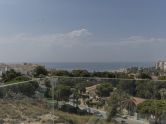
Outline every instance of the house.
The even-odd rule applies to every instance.
[[[134,97],[132,98],[134,103],[135,103],[136,106],[139,104],[144,102],[145,100],[145,99],[138,97]]]
[[[99,84],[95,85],[89,87],[86,87],[86,94],[88,94],[90,98],[97,98],[98,97],[96,93],[96,89],[98,85],[101,85]]]
[[[40,65],[37,64],[26,63],[22,64],[10,64],[9,66],[10,68],[15,70],[16,72],[20,72],[21,74],[28,75],[32,75],[33,70],[38,66]]]
[[[75,98],[74,94],[71,94],[69,97],[69,104],[74,106],[77,107],[77,104],[79,100]]]
[[[146,115],[138,113],[137,113],[136,109],[137,111],[137,106],[147,100],[139,97],[133,97],[129,100],[132,101],[129,103],[134,105],[132,107],[132,111],[129,116],[129,117],[136,120],[142,120],[143,122],[147,122],[148,123],[149,122],[148,118],[150,118],[150,115]],[[127,114],[129,114],[128,111]]]
[[[36,64],[27,63],[19,64],[7,64],[1,63],[0,66],[0,75],[1,77],[4,72],[5,74],[5,72],[10,70],[13,69],[17,72],[20,72],[21,74],[28,75],[32,75],[33,70],[38,66],[40,65]]]
[[[9,70],[8,66],[5,64],[0,64],[0,76],[2,76],[2,74]]]

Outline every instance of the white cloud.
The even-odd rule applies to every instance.
[[[125,46],[130,47],[128,46],[139,45],[145,44],[148,45],[146,44],[152,45],[166,43],[166,38],[149,37],[137,36],[130,36],[130,37],[122,39],[115,41],[109,41],[101,42],[97,42],[94,44],[90,44],[92,45],[100,47],[109,47],[113,46],[114,47]]]
[[[75,62],[83,61],[81,62],[89,61],[94,62],[94,61],[98,62],[113,61],[135,61],[139,61],[154,60],[158,58],[165,57],[165,50],[166,40],[165,38],[149,37],[137,36],[133,36],[115,41],[99,41],[90,39],[92,34],[86,29],[81,29],[79,30],[75,30],[70,32],[57,34],[52,34],[36,36],[25,34],[20,34],[13,36],[4,37],[0,37],[0,53],[1,61],[19,61],[24,62],[22,61],[53,62]]]
[[[125,40],[122,42],[129,44],[127,43],[132,43],[136,44],[141,43],[159,43],[166,42],[166,39],[164,38],[148,37],[138,36],[131,36],[129,37]]]
[[[81,29],[79,30],[75,30],[70,32],[58,34],[52,34],[36,36],[21,33],[17,35],[14,36],[0,37],[0,53],[1,61],[4,62],[24,62],[24,61],[28,62],[32,61],[41,62],[46,62],[63,61],[67,60],[69,61],[74,60],[75,56],[79,55],[81,51],[80,52],[80,48],[82,48],[82,44],[88,45],[87,44],[87,42],[92,34],[86,29]]]
[[[72,38],[80,37],[84,37],[92,35],[92,33],[91,33],[86,29],[82,29],[78,30],[75,30],[68,33],[67,36],[71,37]]]
[[[67,33],[51,34],[35,36],[21,33],[14,36],[2,37],[0,37],[0,44],[7,44],[12,43],[17,44],[25,44],[23,43],[29,44],[33,44],[38,46],[42,46],[67,47],[77,46],[92,47],[102,47],[121,46],[129,46],[143,44],[155,44],[166,43],[166,38],[149,37],[139,36],[131,36],[127,38],[121,39],[116,41],[94,42],[87,42],[85,41],[90,41],[89,39],[92,34],[92,33],[88,31],[89,30],[82,28],[84,29],[74,30],[72,31]]]
[[[67,47],[72,46],[78,44],[83,41],[86,41],[87,38],[93,34],[91,33],[86,29],[81,29],[79,30],[75,30],[67,33],[59,34],[50,34],[46,35],[34,36],[26,34],[23,34],[23,33],[13,36],[4,37],[0,37],[0,42],[1,44],[16,43],[26,43],[39,45],[48,46],[50,45]]]

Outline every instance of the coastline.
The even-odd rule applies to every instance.
[[[128,68],[134,67],[143,68],[147,68],[152,67],[154,66],[154,62],[113,62],[111,63],[38,63],[42,65],[43,65],[48,69],[66,70],[68,71],[77,70],[86,70],[90,72],[98,71],[102,72],[106,71],[113,72],[120,72],[124,71]]]

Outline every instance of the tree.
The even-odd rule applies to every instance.
[[[73,77],[90,77],[90,73],[86,70],[72,70],[72,72],[71,72]]]
[[[36,90],[40,87],[39,86],[38,82],[34,81],[31,81],[26,83],[20,84],[18,85],[20,92],[27,96],[31,96],[30,97],[34,95]]]
[[[133,77],[129,76],[127,73],[123,72],[115,72],[116,78],[122,78],[129,79],[133,79]]]
[[[147,100],[137,106],[137,111],[140,113],[152,115],[155,117],[155,124],[160,124],[160,120],[164,117],[162,116],[165,116],[166,112],[166,100]]]
[[[107,102],[108,106],[107,111],[108,116],[107,114],[107,121],[112,121],[112,118],[115,117],[118,112],[118,108],[120,107],[120,99],[119,94],[116,90],[112,92],[111,96]]]
[[[133,96],[135,95],[136,88],[135,81],[131,80],[121,80],[118,85],[117,87],[119,87],[117,88],[127,93],[128,94],[129,94]]]
[[[114,91],[112,92],[110,97],[108,101],[107,102],[108,108],[107,110],[108,116],[107,120],[110,121],[111,121],[114,116],[116,116],[117,113],[121,113],[122,112],[122,108],[125,107],[127,108],[127,104],[125,104],[129,102],[128,99],[130,98],[128,94],[127,94],[123,91],[118,89],[114,89]]]
[[[143,79],[152,79],[151,76],[145,73],[142,72],[138,74],[138,78]]]
[[[77,84],[76,84],[75,88],[79,90],[78,91],[81,93],[84,93],[86,90],[86,83],[79,83]]]
[[[31,80],[32,79],[26,76],[19,76],[7,82],[8,83],[13,83],[25,81]]]
[[[162,80],[166,80],[166,76],[159,76],[159,78],[157,79]]]
[[[52,90],[50,93],[53,98],[54,95],[54,98],[58,101],[68,101],[69,99],[69,97],[71,94],[72,93],[70,87],[62,85],[58,85],[54,90],[54,94],[52,94]]]
[[[166,99],[166,88],[163,88],[159,90],[159,91],[161,98],[162,99]]]
[[[128,109],[128,114],[130,115],[134,113],[136,106],[135,101],[136,100],[132,98],[134,97],[129,97],[123,101],[122,102],[123,109],[124,107],[127,111]]]
[[[48,71],[44,68],[46,67],[41,66],[37,66],[34,70],[33,73],[34,77],[35,77],[44,76],[42,75],[46,76],[48,73]]]
[[[102,77],[111,78],[115,78],[115,74],[111,72],[103,71],[105,72],[93,72],[92,75],[94,77]]]
[[[15,93],[22,93],[22,94],[27,96],[30,97],[34,95],[36,90],[40,87],[39,86],[38,82],[34,81],[29,81],[29,82],[17,84],[17,85],[8,86],[7,89],[7,91],[11,91]]]
[[[2,74],[2,80],[5,82],[7,82],[19,76],[21,76],[21,74],[17,72],[13,69],[12,69],[8,71],[7,72]]]
[[[113,88],[111,84],[112,83],[102,83],[96,87],[96,91],[97,89],[96,93],[100,96],[102,97],[106,97],[110,96],[110,94],[113,90]]]
[[[50,81],[51,80],[47,79],[44,81],[46,88],[46,90],[44,96],[48,98],[50,98],[51,97],[50,92],[52,86]]]
[[[69,72],[65,70],[52,70],[51,73],[51,75],[56,76],[71,76],[70,72]]]
[[[136,81],[136,96],[141,97],[147,99],[161,99],[161,94],[160,96],[159,90],[166,87],[166,82],[164,81],[155,81],[145,80],[143,81]]]
[[[72,91],[72,93],[73,105],[76,105],[77,108],[79,103],[80,94],[78,90],[78,89],[73,88]]]

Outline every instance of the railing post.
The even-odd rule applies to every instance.
[[[53,117],[55,116],[55,110],[54,97],[55,97],[54,90],[58,81],[58,78],[50,78],[51,90],[51,95],[52,93],[51,97],[52,95],[53,108],[51,109],[53,109],[52,113]],[[54,118],[53,119],[53,124],[54,124]]]

